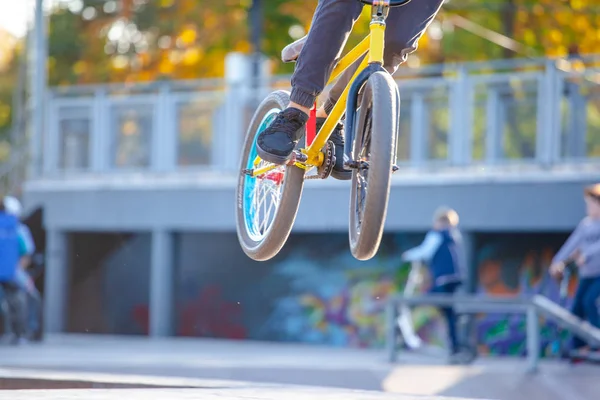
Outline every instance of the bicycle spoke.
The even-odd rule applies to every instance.
[[[262,236],[266,234],[276,215],[277,210],[279,206],[282,192],[283,183],[279,178],[281,174],[284,174],[284,167],[277,167],[269,172],[254,178],[254,186],[251,194],[250,215],[251,225],[249,229],[255,236]],[[256,168],[261,168],[270,165],[262,160]]]

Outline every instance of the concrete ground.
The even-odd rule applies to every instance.
[[[50,336],[43,344],[0,348],[0,366],[5,372],[32,369],[48,371],[110,373],[123,377],[133,374],[184,379],[196,379],[277,384],[306,385],[343,389],[383,391],[405,395],[446,396],[504,400],[581,400],[596,399],[600,390],[599,367],[592,365],[571,366],[556,362],[542,362],[538,374],[527,374],[525,360],[511,359],[481,359],[470,366],[446,366],[439,358],[405,354],[400,355],[398,363],[389,364],[383,351],[333,348],[309,345],[201,339],[156,339],[85,335]],[[184,396],[201,396],[196,392],[183,390],[169,395],[168,399],[189,398]],[[318,398],[328,398],[330,392],[325,391]],[[252,397],[258,399],[270,399],[265,391],[262,397]],[[369,392],[368,396],[382,396],[374,393]],[[14,400],[28,397],[9,397]],[[411,399],[396,395],[397,399]]]

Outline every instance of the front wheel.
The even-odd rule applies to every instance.
[[[278,166],[259,176],[253,177],[246,174],[244,170],[264,167],[271,164],[262,160],[257,164],[256,138],[275,118],[279,112],[286,108],[289,103],[289,91],[277,91],[270,94],[260,105],[254,115],[247,133],[241,157],[240,172],[236,196],[236,223],[238,238],[244,252],[251,258],[257,261],[264,261],[276,256],[285,243],[291,231],[297,212],[303,188],[305,170],[295,166]]]
[[[397,96],[397,87],[391,76],[386,72],[376,72],[370,76],[365,85],[359,110],[357,112],[357,118],[355,140],[353,146],[353,160],[358,161],[363,166],[353,170],[350,209],[350,218],[349,235],[351,251],[354,257],[360,260],[368,260],[375,255],[380,245],[386,216],[389,197],[392,169],[397,131],[397,121],[399,114],[399,106]]]

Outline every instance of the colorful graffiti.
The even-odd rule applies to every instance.
[[[388,297],[403,290],[410,266],[399,259],[402,252],[420,242],[422,234],[385,234],[378,256],[367,262],[359,262],[349,254],[346,234],[293,234],[281,254],[268,262],[256,263],[249,260],[239,248],[234,234],[182,234],[179,238],[175,286],[177,316],[176,331],[177,335],[302,342],[355,347],[382,347],[385,339],[383,310]],[[478,277],[477,293],[484,295],[508,297],[527,296],[540,292],[558,302],[558,283],[544,277],[552,256],[565,239],[566,234],[478,234],[475,239],[474,260]],[[525,321],[523,316],[490,314],[477,316],[477,335],[481,353],[504,355],[523,355],[525,351]],[[431,345],[443,346],[445,328],[437,310],[431,307],[418,307],[412,313],[415,329],[423,341]],[[147,304],[128,307],[129,318],[137,323],[137,331],[147,332],[148,324]],[[553,354],[558,335],[556,327],[542,320],[542,333],[545,355]],[[121,320],[123,307],[111,311]],[[576,282],[571,282],[571,297]]]
[[[522,234],[507,235],[479,235],[475,256],[478,275],[478,293],[487,295],[501,297],[530,297],[535,294],[542,294],[557,302],[561,302],[559,295],[559,284],[548,276],[547,270],[554,254],[566,238],[566,234],[550,234],[530,235]],[[485,354],[504,355],[526,355],[525,340],[526,336],[525,319],[524,315],[510,315],[488,314],[479,317],[477,327],[478,331],[479,351]],[[560,331],[552,322],[541,320],[541,329],[543,354],[547,356],[556,355],[560,341],[565,341],[565,333]],[[569,296],[562,302],[565,307],[570,307],[576,284],[576,279],[572,279],[569,286]]]
[[[273,273],[290,282],[290,292],[275,301],[275,310],[264,326],[261,333],[266,336],[275,337],[279,340],[327,344],[335,346],[366,347],[381,347],[384,343],[385,333],[384,308],[390,296],[401,292],[406,281],[410,265],[401,261],[398,252],[376,259],[371,263],[358,263],[346,254],[341,254],[320,262],[306,259],[301,251],[275,267]],[[415,328],[421,336],[435,342],[440,342],[436,335],[439,321],[432,317],[429,309],[421,309],[415,315]]]

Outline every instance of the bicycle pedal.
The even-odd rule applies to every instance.
[[[360,170],[369,168],[369,163],[370,162],[361,160],[359,161],[351,161],[347,162],[344,164],[346,168],[352,169],[356,169]]]

